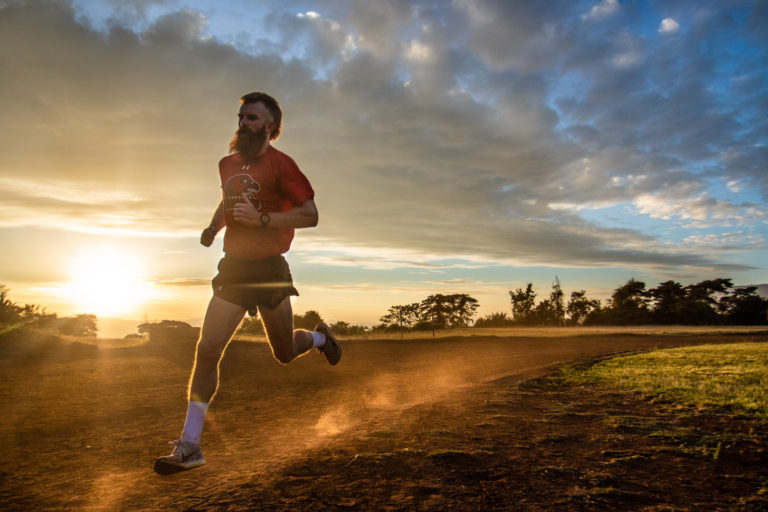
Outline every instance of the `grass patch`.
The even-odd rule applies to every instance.
[[[636,391],[653,398],[703,408],[723,409],[729,412],[768,419],[768,343],[745,342],[736,344],[708,345],[661,350],[629,356],[619,357],[599,362],[587,370],[581,376],[569,375],[569,380],[603,383],[625,390]]]

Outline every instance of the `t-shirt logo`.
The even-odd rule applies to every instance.
[[[245,193],[251,203],[255,206],[257,210],[261,210],[260,200],[256,197],[260,190],[260,184],[247,174],[237,174],[228,179],[226,183],[222,186],[223,192],[223,199],[226,210],[230,210],[234,208],[236,204],[244,202],[242,195]]]

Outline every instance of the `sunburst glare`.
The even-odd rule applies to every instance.
[[[73,259],[71,267],[71,279],[67,287],[67,294],[78,308],[84,312],[104,316],[120,315],[132,313],[152,296],[153,285],[143,275],[143,269],[138,258],[128,252],[115,248],[99,248],[79,255]]]

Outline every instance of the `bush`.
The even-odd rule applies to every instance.
[[[168,320],[164,320],[158,323],[143,323],[138,326],[138,333],[149,335],[149,343],[154,344],[185,343],[196,342],[199,336],[200,329],[191,326],[184,322]]]
[[[350,336],[366,334],[368,332],[368,328],[364,326],[358,325],[352,325],[347,322],[339,321],[330,326],[334,334]]]
[[[474,324],[474,327],[483,328],[493,328],[514,326],[514,322],[506,313],[500,312],[502,313],[493,313],[487,316],[479,318]]]

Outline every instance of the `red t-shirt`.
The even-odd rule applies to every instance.
[[[301,172],[294,160],[284,153],[270,146],[265,154],[255,162],[248,164],[236,153],[223,158],[219,163],[219,171],[225,208],[229,210],[240,200],[242,192],[246,192],[252,203],[260,210],[267,213],[287,211],[306,202],[314,197],[314,191],[305,175]],[[248,227],[234,221],[228,211],[224,241],[224,252],[232,257],[244,259],[255,259],[282,254],[289,250],[294,234],[294,228],[276,228]]]

